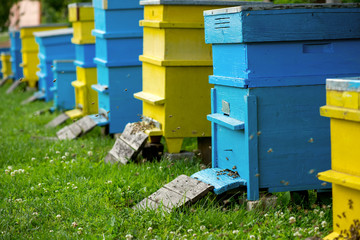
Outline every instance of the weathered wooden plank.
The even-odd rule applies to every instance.
[[[134,124],[130,123],[128,123],[125,128],[120,138],[130,146],[136,151],[140,150],[140,148],[144,146],[148,137],[149,136],[142,131],[138,131],[135,129],[134,128]]]
[[[8,89],[7,88],[6,94],[10,94],[12,92],[22,83],[21,80],[21,79],[14,82],[13,83]]]
[[[161,208],[163,210],[167,212],[168,212],[172,211],[168,208],[147,198],[145,198],[139,203],[135,206],[132,208],[135,210],[157,210]]]
[[[35,95],[33,95],[31,96],[23,101],[22,100],[21,105],[24,105],[35,101],[39,98]]]
[[[47,128],[53,128],[58,126],[65,122],[70,118],[67,114],[64,113],[58,116],[47,124],[44,126]]]
[[[215,187],[210,185],[192,178],[185,175],[181,175],[169,183],[164,186],[164,188],[166,188],[183,196],[186,196],[191,202],[195,202],[205,195],[211,190]]]
[[[88,116],[86,116],[82,118],[75,123],[76,124],[82,129],[82,133],[83,135],[87,133],[97,126],[97,124],[93,119]]]
[[[130,159],[135,155],[136,151],[130,147],[127,143],[122,140],[123,139],[118,138],[115,143],[113,147],[105,158],[105,162],[108,163],[116,163],[127,164]]]
[[[75,123],[65,127],[57,132],[57,135],[60,140],[71,140],[76,138],[80,135],[82,131],[80,127],[76,124]]]
[[[157,203],[161,204],[170,209],[176,208],[188,203],[191,202],[189,198],[186,197],[186,195],[179,194],[166,188],[162,188],[155,192],[147,198]]]
[[[7,82],[8,78],[5,78],[1,80],[0,83],[0,88],[2,86]]]

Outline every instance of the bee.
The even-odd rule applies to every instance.
[[[323,186],[326,186],[327,184],[328,183],[324,182],[320,184]]]
[[[235,166],[233,166],[232,169],[234,170],[238,167]]]
[[[111,111],[107,111],[107,114],[111,113],[109,112]]]
[[[313,137],[312,139],[311,137],[308,141],[309,143],[313,143],[314,141]]]
[[[254,136],[252,134],[251,136],[250,134],[249,139],[252,140]]]
[[[226,156],[226,160],[229,160],[228,156],[227,158]]]
[[[205,136],[205,133],[204,132],[200,135]]]
[[[52,68],[55,66],[51,65],[51,69]]]
[[[220,180],[218,176],[217,179],[218,180]]]
[[[261,135],[261,131],[258,131],[257,134],[259,137]]]
[[[314,169],[310,169],[309,172],[309,174],[313,174],[315,170]]]
[[[287,186],[289,185],[289,182],[285,182],[284,185]]]
[[[56,79],[54,79],[53,82],[56,82]]]
[[[337,217],[340,219],[342,218],[338,213]]]
[[[342,214],[345,219],[346,217],[346,215],[344,211]]]
[[[124,89],[125,93],[127,90],[128,89]]]
[[[269,148],[267,152],[269,153],[273,152],[273,149],[271,148]]]
[[[353,209],[353,202],[350,198],[348,201],[349,209]]]
[[[254,177],[259,177],[261,175],[258,173],[254,175],[256,176]]]
[[[100,115],[96,114],[95,117],[98,117]]]
[[[251,14],[249,13],[245,16],[249,16]]]
[[[339,229],[340,227],[340,226],[337,222],[336,225]]]
[[[176,128],[179,130],[180,128],[180,126]]]
[[[91,103],[92,105],[96,103],[94,102]]]

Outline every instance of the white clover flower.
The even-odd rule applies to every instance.
[[[31,161],[35,161],[37,159],[33,157],[32,159],[31,157]]]
[[[15,175],[16,174],[20,172],[18,170],[14,170]]]
[[[39,183],[38,186],[41,186],[43,184]]]
[[[290,217],[289,219],[289,223],[292,224],[296,222],[296,218],[294,217]]]
[[[68,182],[67,185],[70,185],[72,183]]]
[[[152,167],[147,167],[147,169],[150,169]]]
[[[193,231],[193,229],[188,229],[187,232],[189,232],[189,233]]]
[[[128,240],[134,239],[132,238],[134,237],[130,234],[128,234],[124,237]]]
[[[267,212],[265,215],[264,213],[264,217],[268,217],[268,216]]]
[[[232,234],[233,233],[234,234],[238,234],[239,232],[239,230],[233,230]]]
[[[79,187],[76,186],[74,186],[73,189],[75,190]]]
[[[47,160],[50,158],[47,156],[45,156],[44,159]]]
[[[92,151],[88,151],[87,155],[88,153],[88,156],[92,156],[93,154],[93,152]],[[131,235],[130,234],[130,236],[131,236]]]
[[[206,235],[210,233],[208,231],[203,234]]]
[[[62,163],[64,163],[63,159],[61,162]]]
[[[71,162],[74,163],[77,161],[74,159],[72,159]]]
[[[79,226],[78,230],[81,231],[84,229],[80,227]]]
[[[11,171],[8,169],[6,169],[5,172],[5,174],[9,174]]]
[[[194,233],[193,236],[194,237],[196,237],[198,235]]]
[[[253,235],[251,235],[250,234],[249,239],[255,239],[257,238]]]
[[[50,230],[48,231],[52,233],[53,231],[54,230]]]
[[[72,227],[74,227],[75,228],[78,224],[76,222],[72,222]]]
[[[9,169],[10,171],[14,168],[12,166],[8,166],[7,169]]]
[[[162,166],[161,167],[160,165],[159,170],[162,170]]]
[[[315,228],[314,226],[314,231],[317,232],[319,231],[319,227],[317,225]]]
[[[23,169],[19,169],[20,173],[24,173],[26,171]]]
[[[200,225],[200,230],[202,231],[206,230],[206,226],[202,225],[201,227]]]
[[[175,232],[174,231],[170,231],[170,234],[175,234]]]
[[[60,154],[60,151],[56,151],[56,154]]]
[[[61,219],[61,215],[59,214],[55,217],[59,219],[60,217]]]
[[[66,159],[66,156],[64,156],[60,157],[64,160]]]
[[[293,236],[298,237],[302,237],[302,234],[298,231],[294,233]]]
[[[54,163],[54,160],[51,160],[48,162],[53,163]]]
[[[35,188],[33,187],[29,188],[33,191]]]
[[[33,212],[32,215],[37,216],[38,216],[38,213],[37,212]]]
[[[315,214],[319,212],[319,209],[314,209],[313,211]]]
[[[324,211],[320,211],[319,215],[320,217],[324,217],[325,213]]]
[[[65,164],[69,164],[71,162],[67,161],[66,160]]]
[[[22,203],[23,201],[20,197],[19,199],[15,199],[15,203],[16,202]]]
[[[55,193],[58,193],[58,190],[55,190]]]
[[[66,166],[64,166],[64,169],[66,169]]]
[[[149,227],[148,230],[149,231],[151,232],[153,229],[152,227]]]
[[[229,225],[232,225],[233,223],[234,222],[229,222]]]
[[[321,224],[322,227],[324,227],[328,224],[327,223],[326,221],[322,221]]]
[[[11,172],[10,176],[11,174],[11,176],[15,176],[16,173],[15,172]]]
[[[69,156],[69,152],[65,152],[65,156]]]

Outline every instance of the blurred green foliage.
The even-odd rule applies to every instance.
[[[67,17],[68,13],[67,5],[71,3],[86,2],[91,2],[91,0],[41,0],[42,6],[42,23],[46,23],[67,22],[68,21]]]

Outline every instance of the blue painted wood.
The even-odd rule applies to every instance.
[[[104,65],[108,67],[121,66],[138,66],[142,64],[139,60],[139,56],[142,52],[142,37],[138,37],[110,38],[104,38],[102,34],[98,34],[95,32],[93,32],[96,37],[96,58],[94,59],[95,63]]]
[[[0,48],[0,54],[3,52],[9,52],[10,50],[10,48]],[[2,61],[0,61],[0,76],[1,80],[3,77],[3,75],[1,71],[2,67]]]
[[[116,0],[93,0],[93,4],[94,8],[96,8],[108,10],[125,9],[135,9],[139,8],[139,3],[138,1],[128,0],[124,0],[120,1]]]
[[[205,39],[207,43],[243,43],[258,42],[320,40],[339,39],[339,35],[344,39],[352,39],[360,37],[360,11],[359,4],[352,4],[322,5],[318,4],[316,8],[311,7],[315,5],[304,4],[291,6],[287,5],[268,5],[264,7],[246,6],[205,11]]]
[[[53,87],[49,90],[53,91],[54,97],[54,109],[61,110],[69,110],[75,108],[75,92],[73,87],[70,83],[76,80],[76,67],[74,64],[74,60],[54,60],[53,65],[54,67],[52,68],[54,76],[56,80]]]
[[[282,42],[239,44],[213,44],[213,53],[214,75],[210,78],[211,83],[219,83],[228,84],[241,87],[256,87],[279,86],[304,85],[325,84],[326,77],[342,77],[359,75],[360,58],[356,57],[360,54],[360,39],[349,39],[347,40],[307,41],[289,42]],[[229,64],[229,62],[233,62],[238,64]],[[310,76],[304,79],[304,75]],[[338,38],[343,38],[340,34]]]
[[[39,46],[39,54],[38,54],[40,62],[39,66],[40,70],[37,74],[39,77],[39,91],[45,94],[44,100],[49,101],[53,100],[54,95],[51,89],[54,85],[54,77],[52,69],[53,61],[57,59],[75,59],[75,49],[74,44],[71,43],[71,39],[73,35],[73,28],[65,29],[47,31],[39,32],[34,33],[35,39]]]
[[[142,112],[142,103],[133,98],[133,94],[141,90],[142,86],[142,66],[131,66],[109,67],[98,65],[97,69],[98,77],[98,83],[91,87],[98,92],[99,114],[104,114],[108,117],[110,125],[109,133],[117,133],[122,132],[127,123],[132,122],[139,121],[139,116]]]
[[[215,114],[209,114],[207,117],[208,120],[228,128],[232,130],[240,130],[244,129],[245,123],[236,119],[229,117],[223,114],[217,113],[213,113]]]
[[[246,186],[246,180],[240,177],[236,177],[228,176],[224,170],[225,169],[217,168],[209,168],[211,169],[206,169],[198,172],[192,175],[191,177],[198,180],[214,186],[213,190],[215,194],[221,194],[229,190],[237,188],[241,186]]]
[[[77,66],[84,68],[91,68],[96,67],[96,64],[94,63],[95,51],[95,44],[85,44],[83,45],[75,44],[76,59],[77,60],[73,63]]]
[[[120,28],[122,33],[126,33],[132,35],[142,36],[142,31],[139,27],[139,22],[143,17],[143,7],[139,5],[135,7],[130,9],[118,8],[109,9],[105,10],[101,8],[94,8],[95,18],[95,29],[100,33],[105,33],[109,35],[118,33]],[[126,1],[119,1],[122,2],[126,3]],[[138,2],[131,1],[138,4]]]
[[[10,37],[11,47],[10,49],[11,53],[12,71],[13,75],[13,79],[17,80],[23,77],[23,71],[21,67],[20,68],[20,64],[22,61],[21,45],[20,32],[18,31],[10,31],[9,33]]]

